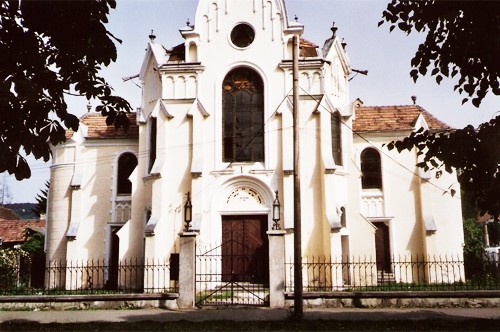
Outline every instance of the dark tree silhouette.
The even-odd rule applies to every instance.
[[[117,54],[114,42],[122,42],[107,31],[105,26],[110,9],[115,9],[116,1],[99,0],[77,1],[39,1],[17,0],[0,2],[0,156],[0,172],[7,171],[19,180],[31,177],[31,171],[23,155],[32,155],[37,159],[49,160],[50,154],[50,144],[56,144],[65,141],[65,129],[77,130],[79,125],[78,117],[68,112],[65,96],[70,95],[82,96],[88,99],[98,99],[101,103],[96,109],[108,117],[108,124],[128,129],[128,121],[125,112],[131,110],[129,103],[125,100],[112,94],[112,89],[98,73],[102,66],[106,66],[116,60]]]
[[[408,34],[415,31],[427,33],[426,39],[418,48],[411,64],[410,76],[416,81],[419,76],[429,74],[434,76],[438,84],[445,78],[459,78],[454,90],[461,94],[467,94],[462,103],[470,102],[478,108],[487,93],[500,94],[499,84],[500,62],[500,1],[415,1],[393,0],[383,13],[383,20],[378,24],[390,23],[390,32],[397,28]],[[424,156],[423,161],[417,165],[426,169],[443,169],[449,172],[456,168],[462,189],[472,197],[477,209],[482,213],[488,212],[498,217],[500,211],[500,145],[500,115],[488,122],[481,124],[477,129],[472,126],[447,132],[418,131],[402,141],[389,143],[389,149],[396,148],[400,151],[407,149],[417,148],[418,153]],[[437,175],[442,173],[438,170]]]

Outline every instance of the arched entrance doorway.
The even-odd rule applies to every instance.
[[[273,196],[269,188],[255,179],[240,177],[236,180],[227,182],[215,197],[213,217],[211,224],[213,228],[212,238],[217,238],[219,244],[209,248],[199,247],[197,255],[197,273],[196,282],[197,302],[198,306],[217,305],[245,305],[264,306],[268,305],[269,289],[269,248],[267,232],[271,224],[269,214]]]

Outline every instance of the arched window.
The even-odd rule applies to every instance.
[[[137,157],[132,153],[124,153],[119,157],[118,164],[117,192],[118,195],[130,195],[132,191],[132,184],[129,179],[131,174],[137,165]]]
[[[331,124],[332,152],[335,164],[341,167],[343,162],[342,159],[342,151],[341,128],[341,116],[338,111],[331,114]]]
[[[149,154],[148,169],[148,173],[150,173],[156,159],[157,141],[157,120],[155,117],[151,117],[150,119],[149,136]]]
[[[366,148],[361,154],[362,187],[364,189],[382,189],[381,161],[379,152],[373,148]]]
[[[254,71],[248,68],[237,68],[228,73],[223,82],[222,90],[223,96],[223,162],[257,162],[264,161],[264,110],[263,83],[261,77]]]

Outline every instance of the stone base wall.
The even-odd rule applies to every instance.
[[[32,310],[48,311],[55,310],[85,310],[108,309],[116,309],[131,310],[136,309],[157,308],[174,310],[172,309],[178,309],[177,300],[135,300],[133,301],[95,301],[73,302],[20,302],[0,303],[0,311],[4,311],[11,310],[15,311]]]
[[[387,308],[487,308],[500,307],[500,298],[360,298],[339,298],[335,299],[329,298],[317,298],[315,299],[304,299],[304,308]],[[293,307],[293,300],[288,299],[286,302],[286,307]]]

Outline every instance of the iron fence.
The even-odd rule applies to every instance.
[[[251,261],[249,255],[243,254],[227,253],[220,245],[209,248],[199,244],[196,256],[196,268],[195,279],[196,293],[195,297],[197,306],[230,306],[234,305],[255,306],[264,306],[268,305],[269,299],[269,282],[268,277],[269,271],[268,266],[255,261]]]
[[[341,258],[317,257],[304,257],[302,265],[303,291],[307,292],[356,291],[432,291],[459,290],[500,290],[500,262],[498,257],[486,256],[482,257],[480,266],[470,270],[461,255],[455,256],[409,256],[393,257],[389,264],[383,264],[370,257],[345,257]],[[294,285],[294,267],[293,260],[288,260],[285,264],[285,290],[293,293]]]
[[[178,292],[178,267],[170,261],[162,259],[149,260],[137,259],[129,259],[113,264],[109,264],[105,260],[75,261],[51,261],[45,266],[35,270],[28,259],[8,269],[0,269],[0,295],[29,295],[33,294],[44,295],[89,294],[122,293],[165,293]]]

